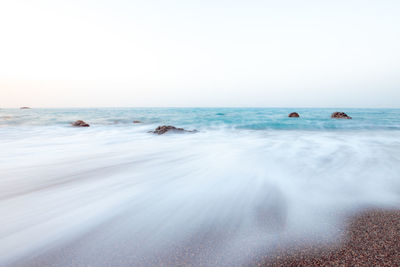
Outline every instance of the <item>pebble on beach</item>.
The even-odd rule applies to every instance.
[[[347,228],[344,232],[344,241],[341,246],[329,248],[323,248],[311,245],[294,249],[281,249],[272,257],[268,258],[263,264],[259,264],[259,266],[353,266],[400,266],[400,211],[374,210],[370,210],[351,218]]]

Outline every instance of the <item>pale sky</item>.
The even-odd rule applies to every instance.
[[[400,107],[400,0],[285,0],[265,1],[205,0],[159,1],[153,0],[41,1],[0,0],[0,107],[94,107],[98,106],[115,107],[175,106],[224,107]]]

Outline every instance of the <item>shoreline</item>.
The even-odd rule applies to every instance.
[[[267,267],[272,266],[400,266],[400,210],[386,209],[369,209],[349,217],[346,224],[347,228],[343,230],[344,239],[338,244],[333,244],[329,246],[307,245],[309,246],[294,246],[278,249],[273,256],[265,257],[257,266]]]

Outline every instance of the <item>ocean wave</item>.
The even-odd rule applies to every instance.
[[[144,124],[130,127],[115,127],[103,126],[78,129],[71,127],[3,127],[0,148],[0,245],[0,264],[23,265],[47,264],[64,265],[127,265],[142,266],[187,264],[229,266],[242,264],[291,240],[334,241],[337,228],[344,214],[367,206],[400,207],[400,131],[310,131],[304,130],[258,131],[250,130],[232,131],[230,127],[204,130],[192,135],[173,134],[160,136],[146,133],[147,128],[153,126]]]

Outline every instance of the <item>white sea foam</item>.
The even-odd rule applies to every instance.
[[[146,133],[150,126],[143,125],[129,128],[109,128],[105,127],[78,129],[62,127],[22,128],[3,128],[0,149],[0,264],[25,264],[46,262],[58,265],[165,265],[189,263],[196,265],[237,265],[257,257],[258,253],[268,253],[276,243],[290,242],[291,239],[334,240],[336,227],[341,223],[341,214],[369,206],[400,207],[400,131],[296,131],[270,130],[262,131],[240,130],[206,130],[196,134],[174,134],[159,136]]]

